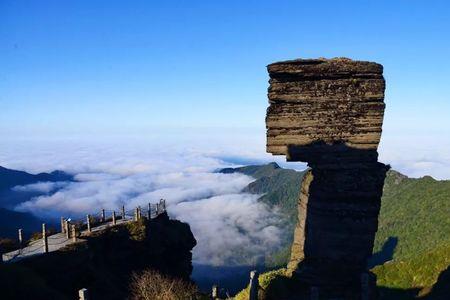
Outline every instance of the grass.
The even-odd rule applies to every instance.
[[[285,275],[286,269],[282,268],[280,269],[274,270],[260,274],[259,278],[259,282],[261,289],[258,294],[263,294],[265,290],[267,290],[268,286],[273,283],[276,279],[284,278],[288,278]],[[234,298],[234,300],[248,300],[249,298],[249,286],[246,287],[246,288],[237,294]]]

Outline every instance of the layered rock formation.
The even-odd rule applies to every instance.
[[[384,107],[385,82],[382,74],[383,68],[379,64],[340,58],[336,59],[302,59],[275,63],[268,66],[270,84],[268,96],[270,105],[267,111],[266,123],[267,129],[267,151],[273,154],[286,155],[287,160],[307,162],[311,169],[303,180],[298,206],[298,222],[295,233],[289,270],[302,287],[318,287],[322,297],[342,297],[352,299],[362,293],[369,297],[374,297],[367,288],[361,288],[361,274],[365,274],[367,260],[372,252],[385,175],[388,167],[378,161],[377,147],[381,136]],[[365,281],[363,286],[371,285]],[[369,277],[363,275],[364,281]]]

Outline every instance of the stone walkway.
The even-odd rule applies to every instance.
[[[13,262],[18,261],[24,258],[43,254],[45,253],[44,248],[44,243],[42,239],[41,239],[30,242],[25,248],[2,254],[3,262]],[[48,252],[53,252],[58,250],[70,244],[75,243],[72,238],[67,238],[65,233],[57,233],[47,237],[48,243]],[[111,226],[115,226],[111,221],[92,228],[92,232],[99,231]],[[132,221],[132,218],[128,218],[124,220],[120,219],[116,221],[116,225]],[[81,231],[81,237],[77,237],[77,242],[84,239],[82,237],[88,234],[87,230]]]

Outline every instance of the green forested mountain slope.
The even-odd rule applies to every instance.
[[[379,251],[386,240],[390,237],[398,237],[398,243],[393,254],[393,260],[373,269],[378,276],[378,285],[394,288],[419,288],[426,287],[423,293],[437,281],[439,274],[450,265],[450,180],[438,181],[429,176],[417,179],[409,178],[395,171],[389,171],[386,177],[382,201],[378,230],[375,243],[374,252]]]
[[[386,239],[390,236],[396,236],[400,239],[396,248],[394,257],[399,257],[404,258],[413,257],[421,253],[435,248],[444,244],[450,243],[450,181],[438,181],[429,176],[427,176],[417,179],[409,178],[395,171],[389,171],[386,178],[384,188],[377,235],[375,250],[379,250]]]
[[[282,212],[289,216],[289,223],[296,222],[297,212],[296,214],[297,198],[300,186],[299,185],[305,173],[305,171],[298,172],[291,169],[284,169],[275,163],[270,163],[266,165],[256,166],[247,166],[233,169],[233,168],[222,169],[220,172],[225,173],[231,173],[236,172],[251,176],[256,179],[256,180],[248,185],[242,192],[246,192],[256,194],[263,194],[259,200],[271,206],[278,206]]]
[[[392,289],[403,289],[424,288],[422,293],[427,292],[436,281],[441,272],[445,270],[450,264],[450,181],[438,181],[429,176],[417,179],[411,178],[392,170],[387,173],[382,200],[382,205],[379,220],[379,229],[376,236],[374,251],[380,257],[380,250],[383,265],[377,266],[373,269],[378,276],[378,284]],[[244,190],[253,193],[264,193],[260,200],[271,205],[278,205],[285,214],[289,221],[286,229],[292,232],[295,225],[296,207],[300,181],[304,173],[280,168],[276,163],[262,166],[251,166],[234,169],[228,169],[228,174],[232,170],[252,176],[257,179]],[[383,247],[388,240],[396,240],[392,253],[383,253]],[[274,254],[279,264],[288,257],[289,241],[283,254]]]

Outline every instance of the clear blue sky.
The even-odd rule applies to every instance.
[[[346,56],[356,59],[377,61],[384,65],[387,82],[387,107],[385,129],[400,134],[421,133],[450,133],[450,19],[450,5],[448,1],[194,1],[15,1],[0,0],[0,136],[21,136],[100,132],[104,133],[145,131],[157,128],[213,127],[264,128],[264,117],[267,104],[266,92],[268,78],[265,66],[273,61],[303,57],[327,57]]]

